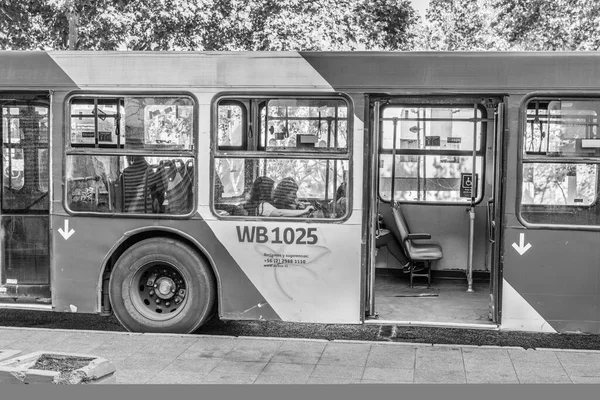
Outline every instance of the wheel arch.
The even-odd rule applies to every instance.
[[[210,265],[215,281],[217,294],[215,301],[218,313],[220,316],[221,298],[222,289],[220,277],[217,270],[213,259],[202,244],[189,235],[179,230],[172,228],[151,226],[153,227],[145,227],[126,232],[112,247],[103,260],[98,280],[98,285],[97,304],[101,314],[107,315],[111,313],[108,284],[116,262],[126,250],[135,244],[147,239],[161,237],[177,240],[189,246]]]

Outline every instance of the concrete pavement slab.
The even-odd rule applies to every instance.
[[[558,359],[556,353],[552,352],[544,351],[537,351],[533,349],[529,349],[525,350],[508,350],[509,356],[513,362],[526,361],[532,363],[541,363],[545,364],[550,363],[557,363]]]
[[[463,348],[462,353],[463,357],[467,383],[518,383],[518,379],[508,351],[500,349],[489,349]]]
[[[236,374],[220,373],[212,373],[205,377],[205,380],[200,383],[205,384],[251,384],[256,381],[256,377],[253,375]]]
[[[366,383],[373,383],[377,382],[384,383],[412,383],[414,380],[414,371],[412,368],[408,369],[402,368],[393,368],[371,367],[366,367],[362,377],[362,381],[369,381]]]
[[[252,383],[257,384],[273,384],[277,385],[288,384],[304,384],[308,383],[308,379],[301,375],[300,376],[288,375],[275,375],[265,376],[261,375]]]
[[[129,369],[121,368],[117,365],[117,370],[115,374],[116,378],[116,382],[119,384],[144,384],[148,381],[155,375],[157,371],[145,369],[142,365],[135,369]]]
[[[493,371],[489,368],[482,371],[466,371],[466,384],[518,384],[519,381],[514,371],[505,371],[499,370]]]
[[[197,341],[188,347],[179,357],[183,359],[210,358],[223,358],[229,354],[241,340],[229,337],[225,338],[204,337],[200,337]]]
[[[236,360],[230,360],[224,359],[219,362],[211,372],[211,374],[218,374],[247,375],[251,375],[256,378],[262,371],[266,366],[267,362],[240,361]]]
[[[432,383],[441,384],[461,384],[466,383],[466,375],[464,370],[456,369],[429,368],[425,369],[416,369],[415,374],[414,383],[428,384]]]
[[[93,334],[88,333],[80,335],[76,334],[71,334],[66,337],[65,340],[55,343],[51,346],[48,346],[47,350],[76,353],[90,353],[95,352],[96,349],[105,343],[110,341],[111,336],[104,334]]]
[[[513,361],[513,364],[520,383],[571,383],[570,379],[563,367],[559,364],[545,364],[535,361],[524,361],[522,360],[517,362]]]
[[[145,382],[148,384],[203,384],[206,380],[206,375],[191,371],[167,370],[162,370],[157,374],[152,377]]]
[[[337,343],[328,343],[324,350],[322,355],[317,364],[324,365],[355,366],[365,367],[370,350],[372,344],[362,343]]]
[[[578,384],[600,384],[600,377],[586,377],[572,376],[570,377],[573,383]]]
[[[171,358],[156,357],[151,355],[146,355],[139,353],[137,353],[124,359],[113,361],[118,368],[131,369],[137,369],[142,367],[150,371],[159,371],[163,369],[172,362],[175,357]]]
[[[225,360],[236,361],[244,361],[267,362],[275,355],[278,349],[282,346],[283,342],[275,340],[244,340],[238,341],[237,345],[225,356]]]
[[[580,377],[600,377],[600,365],[571,364],[563,364],[563,367],[568,376],[573,377],[575,376]]]
[[[416,363],[428,363],[433,360],[437,360],[437,363],[448,364],[462,363],[462,351],[460,347],[421,347],[416,349]]]
[[[301,364],[279,363],[270,363],[262,370],[255,383],[267,382],[272,383],[277,383],[275,382],[284,383],[282,382],[306,383],[311,375],[315,367],[315,364]]]
[[[177,358],[170,363],[160,372],[194,372],[205,376],[213,370],[222,360],[217,358],[207,358],[185,359]]]
[[[337,380],[339,378],[346,378],[353,381],[361,381],[364,371],[364,367],[355,366],[339,365],[325,365],[317,364],[314,369],[311,375],[311,379],[316,377],[325,379],[329,378]]]
[[[587,353],[578,351],[576,352],[558,351],[554,353],[557,358],[563,365],[568,364],[579,364],[600,366],[600,353],[594,352]]]
[[[279,363],[304,364],[316,364],[320,359],[327,344],[326,342],[304,341],[285,341],[275,354],[270,362]]]
[[[20,330],[8,329],[0,329],[0,348],[9,348],[14,343],[19,342],[19,343],[31,335],[31,331]]]
[[[392,368],[413,369],[416,358],[416,348],[395,346],[391,346],[383,344],[373,344],[367,359],[366,366],[369,367]]]
[[[361,379],[348,377],[340,377],[342,376],[333,377],[311,376],[306,384],[357,384],[361,383]]]

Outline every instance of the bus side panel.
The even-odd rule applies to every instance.
[[[512,96],[509,102],[507,145],[505,207],[503,245],[502,249],[503,265],[503,279],[501,329],[552,332],[577,332],[600,333],[600,273],[598,266],[600,251],[598,244],[600,233],[576,230],[526,229],[518,219],[516,213],[518,197],[517,189],[519,161],[518,163],[519,108],[522,97]]]
[[[543,319],[557,332],[577,332],[600,333],[600,315],[599,311],[600,299],[598,292],[600,285],[600,275],[598,269],[598,261],[600,257],[600,235],[596,232],[544,230],[509,228],[505,233],[507,248],[505,256],[505,265],[512,267],[505,269],[504,277],[521,297],[535,309]],[[523,238],[523,244],[532,246],[521,255],[511,244],[521,245],[521,234]],[[541,324],[537,330],[547,330]]]
[[[219,240],[227,243],[227,247],[233,258],[282,320],[296,322],[339,323],[360,323],[360,310],[361,274],[360,252],[361,228],[360,223],[322,224],[291,221],[274,221],[217,221],[208,222]],[[354,209],[353,219],[360,221],[361,213]],[[223,298],[236,295],[224,289]],[[248,308],[256,304],[248,304]]]
[[[66,219],[74,233],[67,239],[55,232],[53,239],[54,260],[53,269],[54,284],[52,293],[54,309],[61,312],[72,312],[95,313],[100,311],[100,292],[102,280],[102,264],[113,246],[134,230],[167,230],[171,232],[183,232],[206,251],[207,258],[216,266],[220,298],[218,299],[220,315],[226,318],[253,320],[257,319],[280,320],[279,316],[249,280],[225,247],[216,237],[205,221],[197,219],[189,220],[153,220],[57,216],[53,216],[54,227],[64,227]]]

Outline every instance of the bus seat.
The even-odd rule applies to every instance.
[[[409,260],[410,283],[410,287],[413,288],[413,278],[416,276],[428,278],[428,289],[431,284],[431,265],[433,261],[440,260],[443,256],[442,248],[438,243],[432,242],[423,242],[420,240],[431,239],[431,235],[427,233],[410,233],[406,220],[400,208],[400,202],[394,202],[392,208],[393,216],[399,232],[400,238],[400,244],[402,248]],[[417,269],[417,264],[421,264],[424,268],[422,271]]]
[[[123,171],[121,176],[123,205],[123,211],[131,213],[145,213],[147,210],[147,204],[148,202],[146,198],[147,190],[147,178],[149,166],[145,163],[137,163],[133,166],[127,168]]]

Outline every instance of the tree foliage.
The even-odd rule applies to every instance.
[[[499,39],[493,35],[490,26],[491,17],[493,13],[489,0],[431,0],[426,13],[426,18],[429,23],[422,27],[419,38],[419,48],[426,50],[443,50],[447,51],[462,50],[482,50],[499,49],[503,46],[499,43]]]
[[[594,0],[495,0],[494,4],[496,12],[496,17],[492,23],[492,27],[496,35],[506,41],[511,48],[518,50],[596,50],[600,45],[600,3]]]
[[[408,0],[207,0],[34,0],[25,2],[18,0],[0,0],[0,49],[36,49],[125,50],[314,50],[407,49],[414,37],[414,26],[419,20]],[[77,21],[77,42],[69,43],[69,21]]]
[[[427,13],[428,23],[421,27],[418,44],[420,49],[433,50],[541,50],[548,51],[571,50],[597,50],[600,46],[600,3],[595,0],[431,0]]]
[[[597,50],[600,46],[600,3],[596,0],[431,0],[424,22],[408,0],[70,0],[0,0],[0,49],[47,49],[60,50],[70,48],[84,50],[386,50]],[[69,40],[69,23],[77,27],[77,42]]]

